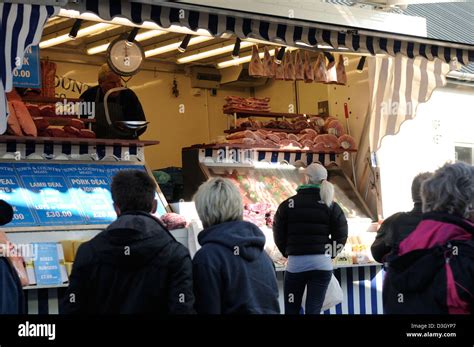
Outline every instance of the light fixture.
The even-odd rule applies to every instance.
[[[358,63],[357,68],[357,72],[362,73],[363,71],[366,59],[366,56],[361,56],[361,57]]]
[[[77,36],[79,30],[82,24],[82,19],[76,19],[76,20],[73,25],[70,31],[69,36],[71,39],[75,39]]]
[[[192,35],[188,34],[184,37],[184,38],[180,45],[179,44],[178,50],[180,53],[184,53],[185,52],[192,37]]]
[[[176,42],[171,44],[159,47],[145,51],[145,55],[146,57],[155,56],[161,54],[162,54],[176,50],[180,46],[180,42]],[[212,37],[202,36],[198,36],[190,39],[188,46],[198,44],[204,42],[215,39]]]
[[[106,23],[98,23],[85,28],[80,29],[76,34],[76,38],[87,36],[97,32],[99,32],[116,26],[115,25]],[[66,33],[41,42],[39,43],[40,48],[46,48],[61,44],[70,41],[74,39],[69,36],[69,33]]]
[[[241,39],[238,37],[237,36],[233,49],[232,54],[232,58],[237,59],[239,58],[240,51],[241,45]]]
[[[129,34],[127,38],[128,43],[129,42],[131,42],[135,41],[137,35],[140,28],[136,27],[132,29],[132,30]]]
[[[167,33],[166,31],[158,30],[150,30],[140,33],[135,36],[135,41],[141,42]],[[92,55],[104,52],[107,50],[110,44],[110,41],[105,42],[105,43],[93,46],[89,48],[89,46],[88,45],[87,52],[88,55]]]
[[[194,54],[184,57],[177,59],[177,63],[180,64],[188,63],[193,61],[205,59],[210,57],[219,55],[224,54],[230,52],[234,50],[235,52],[235,46],[233,45],[228,45],[222,47]],[[240,45],[241,48],[251,47],[254,44],[250,42],[242,42]],[[239,59],[238,55],[237,57],[231,56],[235,59]]]
[[[251,60],[252,55],[246,55],[248,56],[237,58],[239,59],[232,59],[225,61],[220,62],[217,64],[217,68],[220,69],[228,67],[242,64],[250,62]],[[273,50],[269,50],[270,57],[275,55],[275,49],[271,49]],[[288,47],[288,51],[293,51],[298,49],[293,47]],[[264,52],[260,53],[259,52],[259,56],[261,60],[264,56]]]
[[[275,59],[275,63],[277,64],[281,64],[284,57],[284,55],[286,48],[285,46],[282,46],[278,51],[277,55]]]

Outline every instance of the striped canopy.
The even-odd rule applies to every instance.
[[[455,48],[434,44],[430,44],[428,40],[423,43],[408,39],[404,40],[388,38],[382,33],[364,31],[363,33],[357,30],[321,24],[267,16],[260,16],[232,11],[215,10],[210,8],[168,3],[164,6],[146,4],[135,2],[111,0],[84,0],[77,4],[69,4],[70,8],[84,12],[91,12],[106,20],[110,20],[116,17],[126,18],[136,24],[141,24],[145,21],[151,21],[164,28],[168,28],[172,25],[183,26],[192,30],[205,29],[212,35],[217,37],[226,34],[236,35],[242,39],[249,38],[264,40],[290,46],[302,47],[297,44],[304,44],[306,49],[316,49],[318,45],[329,45],[335,49],[344,48],[352,52],[376,54],[380,53],[395,56],[398,52],[410,58],[419,56],[432,60],[437,57],[447,62],[455,58],[461,63],[465,65],[470,61],[474,61],[474,50],[467,49],[465,45],[459,45]]]
[[[5,93],[12,90],[13,69],[21,67],[26,49],[30,46],[39,44],[42,35],[43,27],[49,17],[55,14],[59,11],[59,7],[22,4],[16,4],[0,2],[0,80],[0,134],[6,132],[8,107],[6,102]]]

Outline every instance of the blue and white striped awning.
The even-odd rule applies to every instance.
[[[42,35],[43,27],[49,17],[56,14],[59,10],[59,7],[8,3],[0,2],[0,97],[0,134],[6,132],[8,107],[6,102],[5,93],[12,90],[13,70],[21,67],[26,49],[30,46],[39,44]]]
[[[414,38],[399,36],[392,38],[387,34],[321,24],[312,22],[298,21],[286,18],[256,15],[234,11],[218,10],[206,7],[179,4],[167,2],[163,5],[154,5],[128,1],[106,0],[83,0],[76,4],[69,4],[69,8],[85,12],[91,12],[106,20],[110,20],[116,17],[126,18],[136,24],[141,24],[145,21],[151,21],[166,29],[173,25],[179,25],[195,31],[199,29],[205,29],[212,35],[218,37],[224,34],[236,35],[242,39],[251,38],[273,42],[288,46],[301,47],[308,49],[318,49],[318,45],[328,45],[336,49],[347,49],[352,52],[376,54],[387,54],[393,56],[400,53],[411,58],[421,56],[430,60],[438,58],[449,63],[454,57],[465,66],[470,61],[474,61],[474,48],[464,45],[449,44],[444,45],[425,39]]]

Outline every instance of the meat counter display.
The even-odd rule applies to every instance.
[[[255,224],[260,227],[267,237],[267,250],[277,265],[284,266],[286,261],[274,246],[272,231],[273,216],[281,202],[296,194],[296,188],[304,182],[304,173],[303,169],[290,164],[272,163],[265,162],[229,163],[216,162],[208,158],[200,163],[202,171],[205,177],[224,177],[230,179],[238,188],[242,196],[244,207],[244,219]],[[335,200],[341,207],[347,218],[349,226],[349,236],[347,244],[335,261],[336,265],[364,264],[373,262],[370,252],[370,246],[374,239],[375,233],[371,232],[373,223],[369,210],[349,179],[336,164],[327,167],[330,182],[335,186]]]

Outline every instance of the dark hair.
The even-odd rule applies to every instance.
[[[422,183],[433,176],[433,173],[429,172],[425,172],[419,174],[414,178],[412,183],[411,190],[412,198],[413,202],[417,202],[422,203],[421,190]]]
[[[113,178],[111,186],[112,199],[122,213],[130,211],[136,211],[151,212],[153,207],[153,202],[155,198],[156,187],[156,183],[146,172],[138,170],[121,170]]]
[[[13,218],[14,211],[11,205],[5,201],[4,200],[0,200],[0,225],[4,225],[10,223]]]

